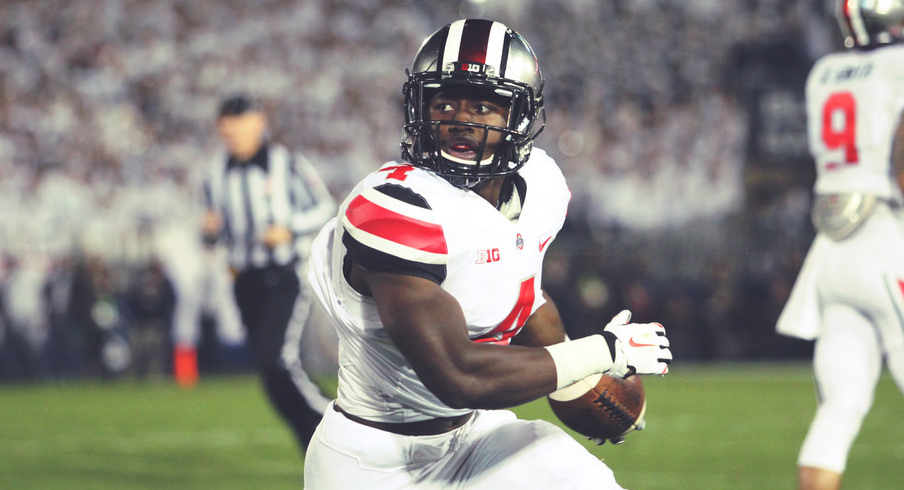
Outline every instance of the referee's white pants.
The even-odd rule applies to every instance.
[[[365,426],[352,421],[329,407],[317,429],[305,456],[305,488],[313,490],[364,488],[371,490],[410,489],[433,490],[443,489],[496,490],[506,488],[556,490],[578,489],[621,490],[611,469],[560,428],[546,421],[530,421],[517,419],[514,413],[506,410],[479,410],[464,426],[443,434],[427,436],[404,436]]]

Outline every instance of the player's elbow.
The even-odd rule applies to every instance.
[[[454,409],[482,409],[499,408],[495,406],[497,399],[495,392],[489,385],[486,380],[464,374],[447,377],[431,388],[435,395],[446,405]]]
[[[438,390],[439,392],[435,393],[442,402],[451,408],[456,409],[473,409],[488,408],[486,405],[486,396],[478,390],[461,387],[456,387],[443,390]]]
[[[471,398],[465,396],[461,396],[457,394],[449,395],[441,396],[439,399],[449,407],[453,409],[476,409]]]

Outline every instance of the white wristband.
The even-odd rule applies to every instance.
[[[611,369],[613,362],[610,355],[610,350],[607,342],[603,336],[595,334],[578,339],[564,342],[545,347],[552,357],[557,371],[557,390],[574,383],[592,374],[605,372]]]

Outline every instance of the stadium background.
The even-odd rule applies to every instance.
[[[142,291],[158,291],[197,256],[198,184],[215,139],[212,119],[220,96],[242,88],[261,94],[273,121],[274,137],[306,152],[338,198],[369,169],[397,156],[403,73],[420,41],[437,27],[463,15],[497,18],[524,34],[536,49],[547,79],[548,126],[538,141],[563,167],[575,195],[566,226],[550,253],[546,281],[576,337],[594,329],[625,305],[639,321],[660,320],[668,327],[676,359],[670,377],[648,381],[649,429],[620,446],[587,446],[614,468],[624,486],[644,489],[793,488],[795,455],[814,407],[808,343],[777,337],[772,328],[814,232],[807,218],[813,167],[806,153],[802,85],[811,62],[840,43],[828,0],[303,0],[0,0],[0,488],[56,489],[247,488],[298,488],[302,470],[291,436],[265,402],[241,357],[223,358],[206,319],[198,324],[208,334],[200,347],[203,380],[192,391],[179,388],[168,377],[169,358],[149,362],[135,330]],[[902,428],[884,421],[900,415],[900,399],[887,375],[880,384],[876,407],[852,453],[847,481],[855,488],[899,488],[904,453]],[[330,388],[335,348],[328,330],[314,319],[305,343],[308,360]],[[72,311],[44,295],[63,281],[74,295],[84,288],[95,292]],[[522,416],[554,419],[542,400],[517,409]],[[107,345],[107,357],[83,357],[87,344]],[[166,319],[171,303],[149,314]],[[87,329],[72,327],[77,316]]]
[[[806,358],[810,345],[775,336],[772,329],[813,233],[807,217],[813,169],[806,154],[801,85],[812,61],[839,43],[829,2],[780,0],[725,2],[706,0],[381,1],[240,1],[43,0],[3,2],[0,6],[0,282],[3,293],[3,337],[0,378],[16,380],[66,376],[71,367],[55,365],[69,355],[53,321],[69,315],[42,297],[43,287],[85,270],[103,308],[93,308],[108,324],[92,343],[114,331],[120,349],[129,354],[131,299],[149,282],[170,281],[197,249],[198,185],[215,140],[213,117],[219,97],[238,89],[260,93],[271,115],[275,138],[305,151],[339,198],[368,170],[398,155],[403,73],[420,41],[436,27],[461,16],[487,16],[506,22],[530,39],[545,71],[548,126],[537,143],[560,161],[575,195],[566,227],[549,256],[546,286],[560,304],[573,337],[583,335],[626,305],[638,321],[660,320],[668,326],[677,361]],[[312,343],[314,354],[329,351],[321,335]],[[114,354],[115,371],[128,371],[128,361]]]

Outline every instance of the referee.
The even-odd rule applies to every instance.
[[[302,450],[306,448],[328,402],[302,368],[299,354],[301,335],[311,304],[307,286],[299,280],[307,239],[335,213],[335,202],[310,164],[299,154],[269,140],[267,118],[257,100],[243,93],[224,99],[220,104],[217,121],[217,131],[226,148],[215,160],[205,182],[204,197],[207,210],[202,225],[204,235],[209,240],[224,240],[228,246],[230,266],[235,274],[234,292],[253,361],[271,403],[292,428]]]

